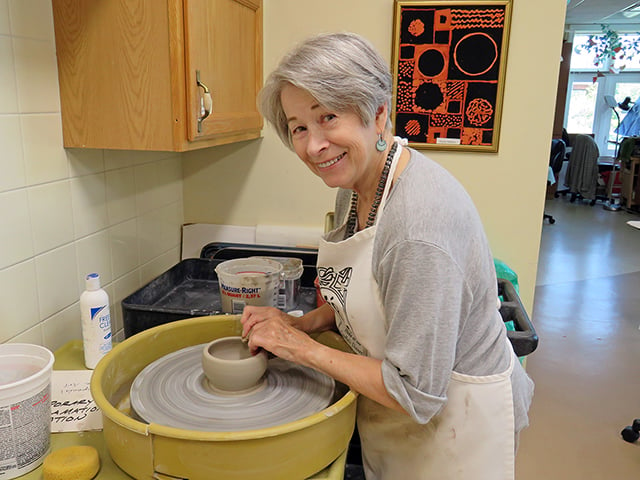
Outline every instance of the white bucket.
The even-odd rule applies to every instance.
[[[53,354],[46,348],[38,345],[14,343],[16,344],[0,344],[0,447],[0,480],[12,479],[25,474],[41,465],[50,447],[51,413],[50,405],[51,373],[54,360]]]
[[[241,313],[245,305],[272,306],[277,307],[278,295],[282,278],[283,265],[279,262],[259,257],[252,257],[224,261],[215,268],[218,277],[223,313]]]

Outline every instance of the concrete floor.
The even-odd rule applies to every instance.
[[[518,480],[560,479],[565,480],[640,478],[640,442],[631,444],[621,440],[620,431],[640,415],[640,230],[625,224],[630,220],[640,221],[640,215],[624,211],[608,212],[599,201],[594,207],[579,200],[572,204],[568,197],[547,200],[545,211],[555,216],[556,224],[544,223],[532,320],[540,338],[539,347],[527,358],[527,370],[536,383],[534,400],[530,413],[530,427],[521,434],[516,471]]]

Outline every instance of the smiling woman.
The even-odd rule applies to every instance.
[[[350,198],[350,208],[319,242],[317,272],[323,305],[297,318],[271,307],[246,306],[241,319],[251,350],[264,349],[281,358],[318,370],[360,393],[357,419],[367,480],[394,480],[410,473],[417,478],[510,480],[514,478],[514,455],[518,432],[528,424],[527,413],[532,395],[532,384],[515,356],[496,305],[497,287],[493,258],[479,216],[468,194],[451,174],[435,162],[407,146],[407,140],[392,136],[389,112],[392,84],[388,65],[363,37],[343,32],[309,38],[292,50],[268,77],[260,97],[261,111],[287,146],[293,150],[315,175]],[[353,352],[337,351],[315,342],[309,333],[337,328]],[[421,67],[426,73],[441,68],[437,55],[426,55]],[[469,104],[474,122],[486,120],[486,105]],[[469,63],[465,66],[481,71],[489,64]],[[433,101],[433,93],[425,91],[425,102]]]

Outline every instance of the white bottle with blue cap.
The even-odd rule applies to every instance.
[[[86,276],[86,290],[81,294],[80,301],[85,366],[89,369],[94,369],[100,359],[110,351],[112,347],[112,338],[110,317],[109,300],[108,294],[100,286],[100,278],[98,273],[91,273]]]

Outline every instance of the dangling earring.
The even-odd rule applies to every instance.
[[[379,134],[379,137],[376,143],[376,150],[380,152],[384,152],[386,150],[387,146],[387,142],[383,139],[382,134]]]

